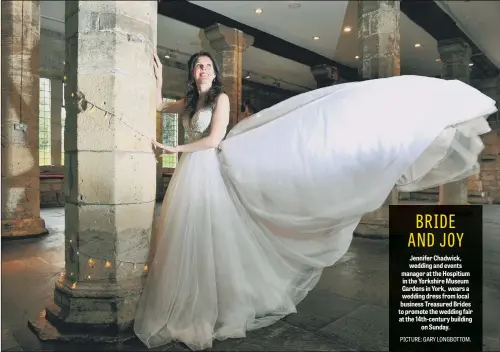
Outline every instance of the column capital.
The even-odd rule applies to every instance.
[[[233,28],[228,27],[218,23],[204,29],[204,33],[206,38],[209,42],[211,47],[217,52],[218,52],[232,48],[237,49],[242,52],[252,45],[254,41],[254,37],[244,33],[240,30]]]
[[[311,71],[317,84],[318,88],[334,85],[334,84],[338,83],[339,79],[338,69],[332,65],[324,64],[320,64],[310,67]]]
[[[465,63],[468,65],[472,52],[470,45],[462,38],[457,38],[453,39],[449,39],[438,41],[438,50],[441,59],[443,63]]]

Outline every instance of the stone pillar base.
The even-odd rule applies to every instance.
[[[124,342],[135,338],[133,327],[136,309],[141,292],[137,288],[138,280],[126,284],[120,283],[120,285],[111,283],[77,282],[77,288],[70,288],[72,283],[68,281],[55,283],[54,302],[49,304],[36,318],[29,319],[28,325],[41,341],[55,341],[109,343],[114,344]]]
[[[468,179],[453,182],[439,186],[439,198],[438,205],[468,205]]]
[[[355,236],[375,239],[380,238],[389,238],[389,205],[397,205],[399,201],[399,194],[398,190],[394,188],[388,196],[382,206],[378,209],[364,215],[354,232]]]
[[[18,238],[38,236],[48,234],[49,232],[45,226],[45,221],[41,218],[31,218],[27,219],[1,220],[1,238]]]
[[[39,317],[29,320],[28,325],[31,331],[33,331],[38,338],[43,341],[57,341],[83,343],[104,343],[115,344],[122,343],[135,338],[132,328],[129,332],[118,335],[109,334],[105,334],[98,330],[92,325],[87,326],[81,325],[77,328],[75,324],[70,330],[63,329],[59,330],[51,321],[55,321],[59,320],[59,324],[63,324],[65,322],[61,318],[61,309],[53,303],[52,303],[47,306],[45,310],[41,312]]]
[[[379,220],[371,218],[370,213],[365,216],[360,222],[358,226],[354,232],[354,236],[361,237],[376,239],[379,238],[389,238],[389,224],[387,220]]]

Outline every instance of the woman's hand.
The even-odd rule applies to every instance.
[[[178,151],[177,147],[169,146],[164,145],[154,140],[152,140],[152,143],[154,148],[158,148],[163,150],[167,153],[165,154],[173,154],[178,153]],[[163,154],[159,156],[164,156],[164,154]]]
[[[157,54],[156,49],[154,49],[153,54],[153,63],[154,73],[156,80],[156,84],[157,88],[162,88],[162,78],[163,80],[162,71],[162,64]]]

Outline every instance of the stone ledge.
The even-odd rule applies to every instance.
[[[388,225],[384,224],[383,225],[375,223],[360,222],[354,232],[354,236],[357,237],[367,238],[374,239],[389,239],[389,229]]]
[[[55,283],[54,298],[37,317],[28,321],[28,326],[41,341],[61,341],[86,343],[90,342],[115,344],[124,342],[135,338],[133,327],[135,311],[142,290],[144,275],[120,282],[79,282],[78,288],[69,288],[70,281],[61,279]]]
[[[68,323],[68,331],[62,331],[56,328],[49,320],[58,319],[63,321],[60,307],[51,302],[47,307],[38,317],[28,320],[28,326],[41,341],[58,341],[84,343],[103,343],[116,344],[125,342],[136,338],[132,328],[128,328],[118,334],[106,333],[105,329],[98,329],[93,325],[82,328],[83,324],[73,325]]]
[[[45,221],[41,218],[33,218],[29,219],[24,219],[2,220],[1,223],[1,239],[19,239],[26,238],[37,237],[45,235],[49,233],[48,229],[45,226]]]

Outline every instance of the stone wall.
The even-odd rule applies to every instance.
[[[482,203],[489,203],[500,204],[500,130],[496,129],[489,133],[483,137],[483,142],[485,147],[480,160],[481,169],[479,174],[469,178],[469,195],[476,198],[483,198]]]
[[[480,173],[469,178],[468,188],[470,201],[488,204],[495,203],[500,203],[500,132],[499,115],[498,112],[488,118],[493,129],[493,131],[481,137],[482,138],[485,148],[480,156],[480,164],[481,168]],[[479,80],[471,79],[471,85],[497,102],[497,107],[500,107],[500,77],[495,78],[483,79]]]
[[[64,166],[40,166],[40,207],[44,208],[51,207],[57,207],[64,206]]]
[[[42,28],[40,32],[40,77],[62,79],[64,75],[65,47],[64,34],[46,29]]]
[[[55,207],[60,207],[64,206],[64,193],[63,189],[64,179],[61,177],[56,176],[54,177],[44,177],[42,176],[40,180],[40,208]]]

